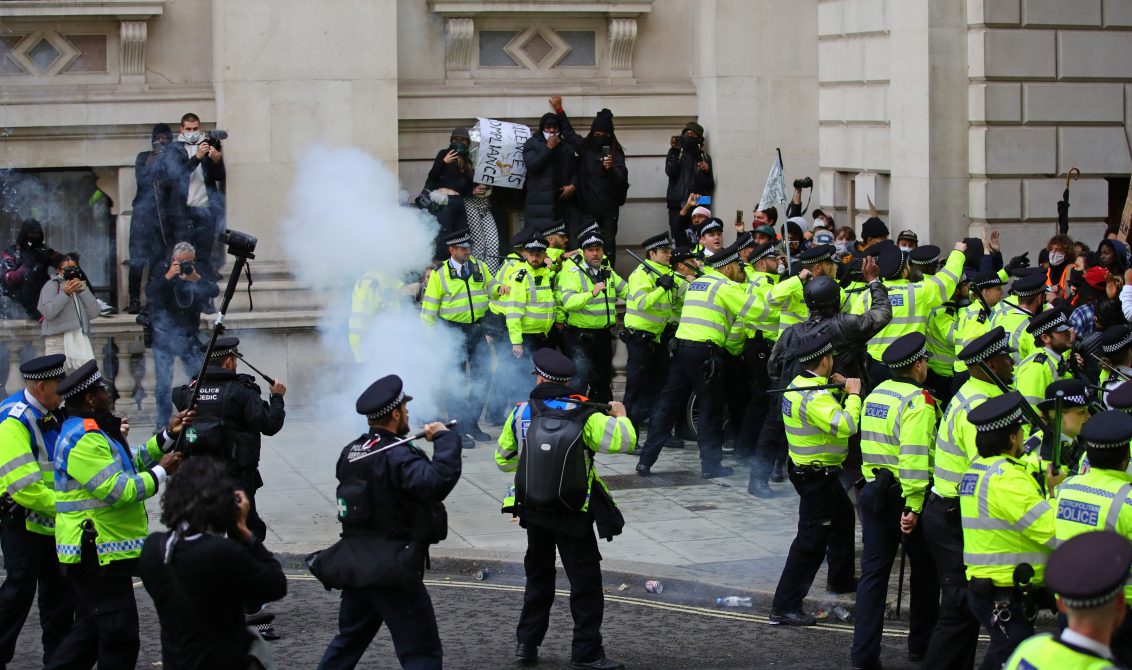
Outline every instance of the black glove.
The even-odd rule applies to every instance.
[[[664,275],[657,278],[656,285],[666,290],[672,290],[674,287],[674,278],[670,275]]]
[[[1021,255],[1012,257],[1006,266],[1007,273],[1012,273],[1016,270],[1026,268],[1030,266],[1030,262],[1028,258],[1028,252],[1026,252]]]

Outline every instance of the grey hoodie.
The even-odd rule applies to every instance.
[[[63,291],[64,279],[53,269],[49,269],[49,279],[40,292],[38,309],[43,316],[42,331],[43,336],[60,334],[81,328],[85,335],[90,335],[90,320],[98,316],[101,310],[89,285],[85,291],[69,296]]]

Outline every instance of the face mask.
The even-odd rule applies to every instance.
[[[848,247],[848,241],[835,241],[834,245],[836,250],[839,255],[843,255],[847,253]]]
[[[556,133],[552,133],[544,131],[543,134],[545,139],[549,140],[552,136],[558,134]]]
[[[777,274],[782,275],[786,274],[786,268],[783,262],[780,261],[776,266],[776,270]]]
[[[204,137],[203,133],[200,131],[192,131],[188,132],[182,132],[180,135],[181,141],[191,145],[195,145],[200,143]]]
[[[906,253],[910,253],[913,249],[913,247],[904,245],[900,245],[899,248],[902,252]]]
[[[1049,263],[1055,266],[1063,264],[1066,259],[1065,254],[1059,251],[1054,251],[1049,253]]]
[[[700,145],[700,138],[691,136],[686,136],[682,138],[682,144],[685,150],[692,150],[697,149]]]

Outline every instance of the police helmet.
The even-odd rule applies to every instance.
[[[841,295],[839,286],[832,278],[824,276],[814,277],[804,286],[804,301],[810,311],[822,314],[838,311],[840,307]]]

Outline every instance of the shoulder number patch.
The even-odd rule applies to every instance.
[[[958,494],[962,496],[970,496],[974,494],[978,480],[979,475],[975,473],[968,473],[964,475],[958,488]]]

